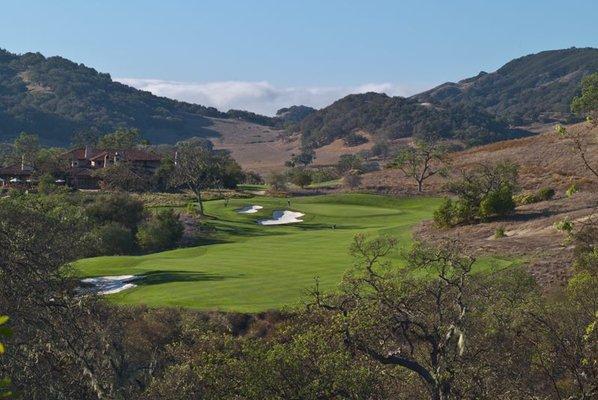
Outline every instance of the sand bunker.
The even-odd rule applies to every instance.
[[[272,219],[258,220],[257,223],[261,225],[281,225],[294,223],[303,222],[303,220],[298,218],[305,216],[305,214],[297,212],[286,210],[278,210],[273,212]]]
[[[102,295],[107,295],[116,293],[138,286],[132,283],[134,281],[141,278],[141,277],[133,275],[124,275],[122,276],[108,276],[92,278],[87,278],[80,281],[84,284],[81,291],[93,292]]]
[[[249,205],[251,206],[246,206],[242,208],[235,210],[240,214],[251,214],[256,213],[260,210],[264,208],[263,207],[259,205]]]

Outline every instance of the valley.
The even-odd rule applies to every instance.
[[[225,208],[223,200],[208,201],[206,207],[209,223],[217,231],[205,245],[143,256],[103,257],[82,260],[74,263],[78,276],[120,275],[131,274],[143,276],[137,287],[109,297],[117,303],[155,306],[181,306],[195,309],[252,312],[302,306],[309,298],[308,294],[318,278],[322,290],[334,290],[347,270],[351,269],[352,259],[347,251],[354,234],[391,235],[400,239],[400,248],[390,257],[398,263],[411,244],[411,229],[423,219],[430,218],[440,199],[433,198],[399,199],[383,196],[360,194],[338,194],[334,195],[291,198],[291,209],[304,213],[303,222],[286,226],[260,226],[255,222],[271,214],[273,210],[288,208],[286,198],[259,197],[243,199],[232,199]],[[263,206],[257,213],[240,215],[235,210],[248,204],[257,204]],[[497,265],[504,266],[510,262],[496,259]],[[491,260],[486,260],[482,268],[489,266]]]
[[[108,1],[64,5],[46,2],[3,6],[2,36],[11,50],[0,49],[0,398],[42,400],[495,400],[588,400],[598,398],[598,55],[594,3],[549,4],[529,2],[341,2],[142,2],[144,6]]]

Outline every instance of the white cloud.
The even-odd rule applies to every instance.
[[[329,86],[297,87],[281,87],[275,86],[266,81],[255,82],[241,81],[227,81],[200,83],[160,80],[156,79],[121,78],[115,78],[115,80],[133,87],[151,92],[154,94],[192,103],[215,107],[223,111],[230,109],[241,109],[267,115],[274,115],[278,109],[294,105],[305,105],[320,108],[327,106],[336,100],[349,94],[356,93],[374,92],[385,93],[392,96],[406,96],[419,92],[422,88],[411,87],[389,83],[367,83],[356,86],[339,87]]]

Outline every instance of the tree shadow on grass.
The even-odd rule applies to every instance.
[[[348,230],[363,229],[364,227],[356,225],[345,225],[347,224],[340,225],[332,223],[307,223],[305,224],[293,224],[298,228],[304,231],[327,230],[333,231],[336,230]]]
[[[242,277],[243,274],[225,275],[194,271],[178,271],[152,271],[139,275],[143,278],[139,280],[135,283],[140,286],[151,285],[175,282],[180,282],[221,281],[227,279],[237,278]]]
[[[256,220],[244,225],[228,226],[225,225],[215,226],[215,228],[219,233],[223,233],[233,235],[231,236],[250,237],[273,236],[275,235],[288,234],[284,232],[270,230],[265,227],[258,224]]]

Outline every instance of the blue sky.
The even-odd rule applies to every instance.
[[[14,52],[38,51],[46,55],[60,55],[111,74],[114,78],[159,94],[227,109],[232,106],[270,114],[279,107],[299,103],[320,107],[347,93],[368,90],[383,91],[393,95],[407,95],[449,80],[453,81],[477,74],[480,70],[493,71],[512,58],[543,50],[570,47],[598,47],[598,1],[507,0],[477,1],[446,0],[442,1],[342,1],[338,0],[186,1],[179,0],[149,1],[124,0],[118,1],[30,1],[24,2],[6,1],[1,3],[0,24],[0,46]]]

